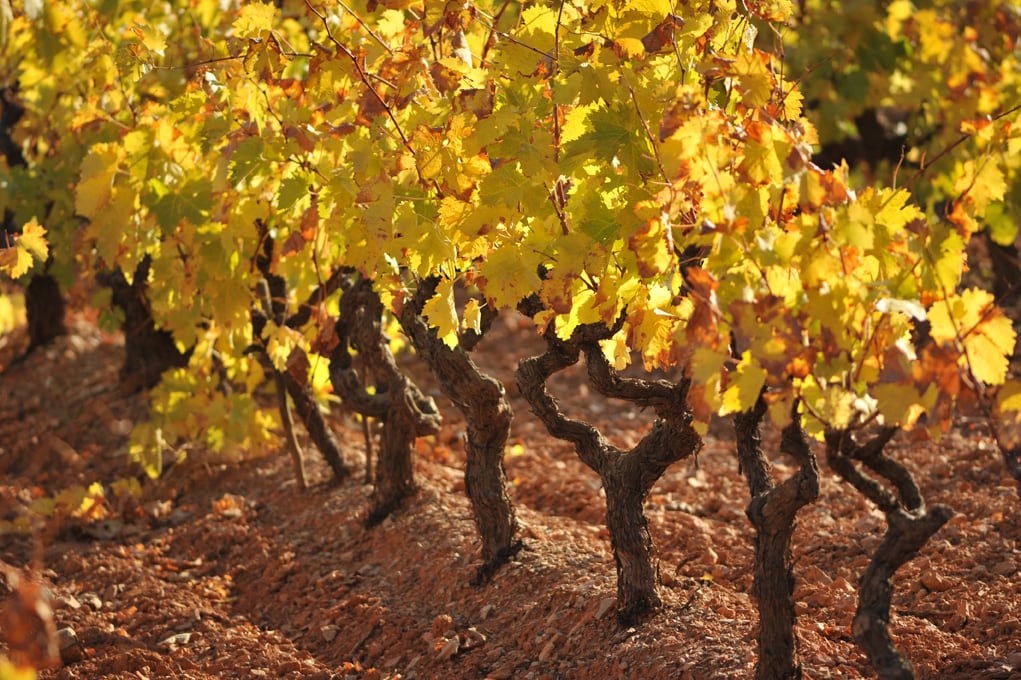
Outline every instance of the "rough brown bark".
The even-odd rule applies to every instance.
[[[995,242],[987,229],[984,233],[985,241],[994,276],[993,285],[993,291],[999,304],[1006,307],[1015,303],[1021,295],[1021,268],[1018,248],[1016,244],[1003,245]]]
[[[884,512],[887,522],[887,530],[860,582],[859,603],[852,626],[852,633],[881,680],[910,680],[915,677],[912,665],[896,648],[888,631],[892,593],[891,579],[897,570],[913,558],[935,532],[953,516],[953,509],[943,504],[927,509],[918,487],[909,471],[902,465],[882,452],[897,430],[893,428],[884,428],[868,442],[859,445],[847,431],[826,433],[828,463],[837,473]],[[855,466],[854,461],[860,462],[865,468],[882,477],[894,487],[893,491]]]
[[[31,278],[25,292],[25,307],[30,341],[27,352],[32,352],[34,349],[48,345],[58,337],[68,333],[65,321],[65,303],[58,281],[50,274],[38,274]]]
[[[819,492],[818,468],[815,459],[805,439],[795,412],[793,421],[784,429],[781,447],[798,461],[801,467],[797,474],[778,485],[774,485],[769,470],[770,466],[761,446],[760,425],[766,411],[765,401],[760,397],[753,410],[735,415],[735,430],[739,463],[752,497],[745,512],[756,531],[753,590],[759,612],[758,648],[759,656],[755,677],[761,680],[786,680],[803,676],[798,657],[795,630],[796,618],[793,595],[795,585],[791,541],[796,525],[796,514],[805,505],[815,500]]]
[[[662,604],[657,589],[658,579],[654,559],[654,549],[643,507],[651,487],[671,463],[697,453],[702,441],[690,424],[691,416],[685,404],[689,381],[674,384],[664,380],[652,381],[622,378],[608,365],[598,345],[598,339],[611,336],[614,331],[598,326],[582,326],[569,341],[560,341],[551,327],[545,334],[547,349],[544,354],[522,361],[515,375],[519,388],[533,410],[553,436],[573,443],[580,459],[601,476],[607,499],[607,520],[617,571],[618,599],[617,606],[618,618],[627,626]],[[546,388],[546,380],[554,373],[576,363],[583,350],[586,357],[590,382],[597,391],[606,396],[630,401],[654,409],[658,418],[651,430],[633,449],[626,451],[613,446],[590,424],[565,416]]]
[[[917,516],[900,509],[887,513],[888,530],[860,581],[859,603],[852,625],[852,634],[867,655],[880,680],[912,680],[915,676],[912,666],[897,650],[888,632],[893,589],[891,580],[896,571],[914,557],[936,531],[952,517],[953,511],[946,505],[937,505]]]
[[[444,393],[464,415],[466,422],[465,445],[466,458],[465,487],[472,504],[474,519],[482,544],[481,553],[482,563],[475,577],[475,583],[485,582],[522,547],[522,543],[517,537],[518,525],[509,495],[504,467],[504,451],[513,415],[502,384],[494,378],[482,372],[468,355],[478,336],[467,337],[456,348],[450,348],[441,341],[421,316],[422,307],[435,291],[435,280],[421,281],[414,301],[404,306],[400,321],[403,329],[436,376]],[[490,315],[485,325],[487,329],[492,320]]]
[[[124,314],[123,329],[125,340],[125,359],[121,374],[122,381],[126,389],[133,390],[151,387],[158,383],[163,372],[168,369],[187,365],[189,354],[179,351],[169,331],[157,328],[151,314],[146,294],[150,262],[147,255],[137,266],[130,285],[120,269],[97,276],[98,282],[111,288],[113,304],[120,308]]]
[[[349,406],[363,416],[375,418],[383,424],[375,473],[375,482],[366,523],[370,527],[379,523],[400,506],[401,502],[415,491],[411,450],[417,437],[437,433],[441,418],[434,402],[423,394],[400,370],[389,348],[382,326],[383,307],[369,280],[353,277],[343,287],[336,329],[338,344],[331,354],[330,374],[334,389]],[[358,353],[376,387],[371,394],[351,365],[351,349]]]

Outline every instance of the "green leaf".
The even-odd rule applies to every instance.
[[[200,225],[206,221],[212,206],[212,182],[207,179],[196,179],[177,187],[167,187],[157,180],[151,180],[151,186],[157,199],[149,205],[156,216],[159,225],[165,234],[173,232],[182,221],[186,220],[194,225]]]
[[[307,177],[299,175],[286,178],[281,181],[277,197],[277,208],[282,211],[287,210],[299,200],[309,194],[309,181]]]
[[[245,180],[252,171],[260,166],[264,161],[264,141],[258,137],[248,137],[239,143],[230,156],[230,178],[233,183],[237,184]]]

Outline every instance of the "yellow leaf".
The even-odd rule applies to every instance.
[[[32,256],[24,250],[15,246],[0,251],[0,270],[12,278],[17,278],[25,274],[31,268],[32,262]]]
[[[278,326],[270,321],[266,327],[263,336],[266,340],[266,352],[277,371],[283,372],[287,370],[287,364],[292,352],[303,341],[303,336],[297,331],[285,326]]]
[[[35,680],[37,677],[35,670],[31,667],[16,666],[11,662],[5,658],[0,657],[0,680]]]
[[[872,387],[872,395],[877,401],[877,408],[882,415],[887,425],[909,428],[913,426],[917,420],[927,409],[922,397],[914,386],[909,384],[883,383]]]
[[[453,295],[453,280],[445,279],[438,284],[434,296],[423,306],[423,315],[432,327],[437,328],[439,339],[452,350],[458,345],[458,336],[457,332],[459,323]]]
[[[491,252],[481,267],[481,275],[486,280],[485,290],[487,297],[499,308],[516,307],[519,302],[530,294],[539,290],[542,283],[537,272],[542,257],[530,249],[507,246]]]
[[[902,26],[906,20],[908,20],[914,12],[915,8],[910,0],[894,0],[887,8],[887,17],[885,21],[885,26],[887,34],[893,39],[897,39],[900,35]]]
[[[933,305],[929,312],[932,338],[938,341],[954,345],[961,341],[963,352],[958,363],[962,366],[969,366],[977,379],[987,384],[1001,384],[1004,380],[1016,339],[1011,321],[995,306],[993,295],[981,289],[971,288]]]
[[[405,16],[403,10],[397,9],[384,9],[380,16],[376,27],[379,34],[386,38],[392,38],[399,35],[404,32],[405,26]]]
[[[620,37],[613,41],[613,48],[622,59],[627,59],[638,58],[644,56],[645,50],[644,46],[641,40],[636,38]]]
[[[1003,199],[1007,188],[1003,173],[995,162],[991,159],[985,159],[977,170],[974,161],[969,160],[964,163],[960,176],[954,186],[955,191],[966,196],[975,205],[975,212],[979,214],[983,213],[990,202]]]
[[[1010,320],[1002,315],[984,322],[965,337],[964,344],[968,351],[967,359],[976,378],[989,385],[1001,384],[1005,379],[1016,336]]]
[[[802,93],[795,85],[790,85],[789,87],[785,86],[783,92],[783,116],[785,120],[795,121],[800,117],[803,109],[803,102],[804,98]],[[784,84],[789,86],[789,83]]]
[[[996,396],[996,410],[998,414],[1009,413],[1021,413],[1021,383],[1013,381],[1009,381],[1000,388]]]
[[[728,385],[723,394],[722,405],[719,415],[748,411],[755,405],[768,373],[759,365],[757,360],[753,358],[750,351],[745,351],[737,367],[728,380]]]
[[[666,218],[655,217],[646,221],[636,234],[629,239],[628,246],[636,255],[638,273],[643,277],[652,278],[666,271],[673,260],[673,254],[670,247],[672,243],[667,231],[669,225],[664,223]]]
[[[1000,443],[1006,446],[1014,448],[1021,444],[1021,383],[1015,380],[1009,380],[999,389],[995,399],[995,415]]]
[[[921,211],[914,205],[910,203],[911,197],[909,192],[904,190],[883,189],[875,193],[875,201],[880,206],[875,215],[876,223],[886,226],[888,233],[892,236],[900,233],[910,221],[923,217]]]
[[[163,33],[156,28],[145,25],[137,25],[132,30],[139,38],[143,46],[152,53],[162,57],[167,46],[167,41]]]
[[[738,82],[738,89],[745,104],[752,107],[763,106],[768,103],[773,92],[773,77],[759,52],[751,53],[742,52],[735,61],[733,65],[734,73]]]
[[[477,299],[473,298],[466,303],[463,313],[462,326],[465,330],[470,330],[476,333],[481,333],[481,307]]]
[[[273,29],[277,11],[273,5],[259,2],[253,2],[245,5],[241,8],[238,19],[234,21],[233,27],[236,37],[244,39],[258,38],[263,31],[269,31]]]
[[[19,247],[24,249],[30,253],[35,260],[44,261],[48,256],[48,245],[45,238],[46,230],[33,219],[23,226],[22,232],[17,241]]]
[[[82,162],[80,179],[76,189],[75,208],[78,213],[86,217],[93,218],[106,206],[110,199],[114,178],[117,172],[120,155],[116,146],[106,143],[94,144]]]
[[[837,429],[843,429],[850,425],[854,414],[854,406],[857,399],[855,394],[837,385],[822,387],[813,380],[806,380],[802,386],[801,396],[811,413],[819,418],[826,427]]]

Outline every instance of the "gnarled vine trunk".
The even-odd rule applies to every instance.
[[[177,347],[169,331],[157,328],[153,319],[146,294],[151,259],[147,256],[137,265],[130,285],[120,268],[97,276],[98,282],[111,288],[113,304],[120,308],[124,314],[123,329],[125,341],[125,359],[121,372],[121,378],[126,389],[133,390],[151,387],[158,383],[163,372],[168,369],[186,366],[188,362],[188,353],[182,353]]]
[[[760,397],[751,411],[735,414],[735,431],[739,464],[752,495],[746,513],[756,532],[755,543],[753,592],[759,611],[758,647],[759,657],[756,673],[757,680],[787,680],[801,677],[802,672],[798,657],[795,629],[796,617],[793,595],[795,585],[791,544],[798,511],[819,496],[818,466],[801,429],[796,410],[791,423],[783,430],[781,447],[798,461],[800,468],[797,474],[778,485],[774,484],[770,472],[770,465],[761,447],[760,424],[766,412],[766,402]]]
[[[331,352],[330,377],[335,390],[348,406],[363,416],[378,419],[382,426],[371,504],[366,520],[367,526],[374,526],[391,514],[415,489],[411,452],[416,438],[439,432],[440,415],[434,402],[423,394],[400,370],[390,350],[382,326],[383,305],[369,280],[354,276],[343,287],[336,327],[338,346]],[[374,381],[375,391],[370,391],[352,367],[351,350],[356,350],[365,365],[367,375]]]
[[[503,385],[494,378],[483,373],[470,358],[469,353],[481,336],[473,333],[462,338],[458,346],[451,348],[442,342],[421,316],[424,303],[435,293],[436,279],[421,281],[414,300],[404,306],[400,321],[403,329],[436,376],[444,393],[464,415],[466,421],[465,448],[466,457],[465,488],[472,504],[474,519],[482,544],[482,563],[474,580],[478,584],[489,579],[522,545],[517,536],[518,527],[513,506],[507,491],[507,482],[504,467],[504,452],[513,415]],[[483,333],[490,325],[495,315],[489,312],[484,320]]]
[[[633,622],[661,604],[652,540],[643,508],[644,502],[652,486],[672,463],[697,453],[702,440],[691,426],[691,416],[685,403],[690,381],[674,384],[664,380],[650,381],[620,377],[608,364],[598,344],[599,339],[611,336],[614,331],[601,326],[580,326],[569,341],[559,340],[551,326],[545,333],[547,349],[544,354],[522,361],[517,371],[519,389],[552,436],[572,442],[580,459],[600,476],[607,499],[607,523],[617,569],[618,617],[625,625]],[[603,396],[625,400],[654,409],[658,418],[651,430],[633,449],[625,451],[613,446],[590,424],[566,417],[546,388],[546,380],[554,373],[576,363],[584,350],[590,382]]]
[[[912,665],[896,648],[888,631],[892,593],[891,580],[896,571],[916,555],[934,533],[952,517],[954,511],[946,505],[935,505],[927,509],[916,482],[908,469],[882,452],[897,430],[888,426],[864,444],[859,444],[847,431],[831,431],[826,434],[827,456],[830,467],[884,512],[887,522],[887,530],[860,582],[858,605],[852,626],[852,634],[866,654],[881,680],[911,680],[915,677]],[[854,465],[854,461],[860,462],[865,468],[888,481],[896,491],[892,491]]]
[[[658,576],[654,556],[654,547],[643,505],[653,484],[666,468],[657,473],[644,467],[640,457],[629,456],[625,453],[608,462],[599,472],[605,490],[607,507],[606,522],[610,535],[617,573],[618,613],[623,623],[629,623],[663,604],[658,592]]]
[[[30,352],[37,348],[49,345],[58,337],[66,335],[68,331],[65,322],[65,302],[58,281],[52,275],[43,273],[32,276],[25,291],[25,307],[30,341],[27,352]]]

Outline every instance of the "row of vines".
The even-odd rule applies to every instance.
[[[567,440],[602,480],[618,580],[618,612],[623,622],[639,622],[659,605],[654,555],[642,502],[670,464],[697,454],[713,417],[733,415],[736,456],[751,494],[747,514],[755,530],[754,594],[760,611],[758,678],[798,676],[791,543],[799,510],[819,497],[819,452],[834,472],[886,514],[887,532],[862,579],[853,633],[881,678],[914,677],[887,631],[893,576],[953,514],[949,506],[927,505],[912,474],[886,450],[900,431],[947,432],[960,412],[983,417],[1017,478],[1021,384],[1007,379],[1016,333],[996,301],[1018,297],[1016,249],[1021,138],[1017,9],[998,2],[767,0],[471,0],[283,0],[277,3],[0,0],[0,208],[6,237],[0,267],[23,282],[34,349],[60,333],[66,293],[89,291],[90,302],[126,331],[125,379],[150,389],[151,418],[132,433],[131,454],[154,476],[193,441],[228,459],[283,441],[306,483],[295,427],[301,423],[340,481],[352,472],[323,413],[337,404],[381,424],[368,525],[386,518],[414,489],[413,442],[439,428],[438,408],[400,368],[394,353],[411,350],[429,366],[466,421],[466,484],[482,546],[477,582],[485,583],[522,545],[501,462],[512,416],[503,385],[477,368],[471,352],[499,315],[514,310],[530,317],[546,342],[543,355],[520,358],[516,385],[553,436]],[[564,414],[546,386],[554,374],[583,361],[594,390],[649,414],[647,434],[630,450],[617,449],[591,424]],[[759,432],[767,421],[782,431],[782,450],[800,466],[787,480],[775,478]],[[988,252],[989,276],[968,255]]]

